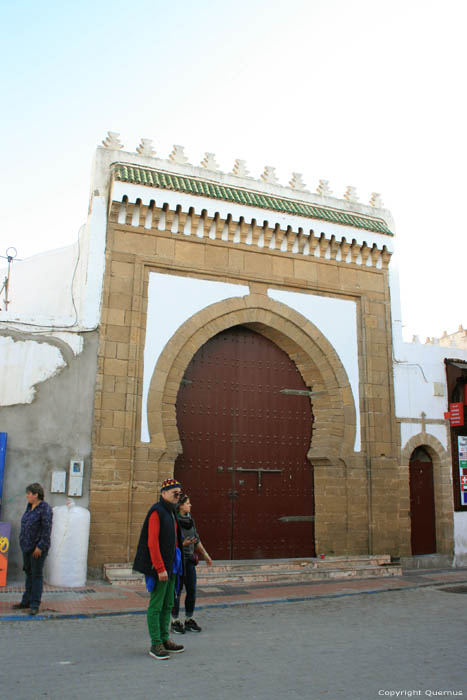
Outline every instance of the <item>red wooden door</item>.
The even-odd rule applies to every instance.
[[[176,461],[175,474],[191,498],[194,516],[202,538],[213,557],[220,559],[275,558],[314,555],[314,512],[312,467],[305,457],[310,446],[313,419],[308,389],[295,365],[285,352],[263,336],[244,327],[236,326],[216,335],[196,353],[187,369],[177,397],[177,422],[184,452]],[[296,393],[280,393],[285,389]]]
[[[431,458],[423,448],[417,448],[412,454],[409,467],[410,473],[411,533],[412,555],[436,553],[435,507],[434,496],[433,466]]]

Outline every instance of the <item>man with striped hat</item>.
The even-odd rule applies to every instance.
[[[180,653],[184,651],[183,645],[175,644],[169,637],[169,628],[177,575],[183,575],[183,547],[180,528],[175,517],[175,510],[182,491],[181,485],[176,479],[168,479],[162,482],[160,500],[149,509],[143,525],[134,562],[133,569],[145,575],[147,590],[151,593],[147,613],[147,622],[151,643],[150,656],[157,659],[168,659],[171,653]]]

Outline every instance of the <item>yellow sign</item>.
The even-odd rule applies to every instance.
[[[9,547],[9,541],[7,537],[0,537],[0,553],[5,553],[8,551]]]

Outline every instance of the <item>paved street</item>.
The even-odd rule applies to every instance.
[[[144,615],[110,616],[75,620],[59,619],[0,623],[1,697],[13,700],[39,698],[92,700],[123,698],[184,698],[214,700],[275,699],[377,700],[382,697],[410,697],[409,691],[420,691],[414,697],[428,697],[426,690],[458,692],[454,697],[467,697],[467,675],[465,670],[466,624],[465,595],[445,592],[434,587],[411,590],[289,603],[243,606],[201,610],[197,618],[204,628],[202,633],[175,637],[186,644],[186,652],[165,661],[154,660],[147,655],[149,646]],[[404,691],[404,695],[389,694]]]

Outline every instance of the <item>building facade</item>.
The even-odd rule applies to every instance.
[[[296,173],[286,188],[278,183],[273,168],[266,167],[260,180],[250,177],[242,160],[226,175],[208,152],[200,167],[191,165],[178,145],[166,160],[154,157],[151,143],[144,138],[135,153],[124,152],[116,134],[110,134],[96,154],[88,222],[82,236],[88,271],[81,289],[88,291],[88,321],[94,312],[98,342],[95,354],[95,390],[87,394],[89,486],[85,490],[91,512],[90,569],[100,569],[104,563],[131,561],[142,521],[163,479],[175,474],[192,496],[203,538],[217,558],[240,558],[387,553],[409,560],[413,554],[436,554],[449,563],[464,563],[467,550],[464,540],[467,518],[461,506],[455,513],[450,426],[444,415],[449,403],[444,358],[453,356],[453,348],[402,343],[393,220],[374,195],[369,205],[359,203],[352,187],[338,200],[323,180],[313,195]],[[427,519],[431,522],[432,541],[418,541]],[[461,363],[467,360],[466,350],[455,350]]]

